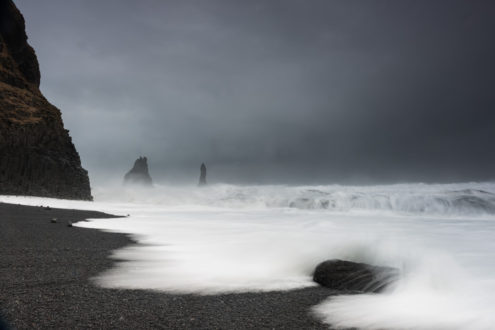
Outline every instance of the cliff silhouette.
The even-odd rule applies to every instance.
[[[39,90],[40,74],[37,58],[34,50],[27,42],[24,18],[11,0],[0,0],[0,194],[17,195],[30,195],[59,198],[92,200],[87,170],[82,168],[79,155],[75,148],[68,131],[64,127],[60,110],[48,102]]]

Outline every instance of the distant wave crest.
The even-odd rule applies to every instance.
[[[98,189],[95,194],[97,199],[104,201],[113,199],[134,202],[167,205],[195,205],[232,208],[288,208],[334,212],[384,211],[404,214],[445,215],[453,216],[495,214],[495,183],[466,183],[464,184],[405,184],[377,186],[340,186],[336,185],[320,186],[294,186],[266,185],[248,186],[221,184],[212,185],[202,188],[195,187],[165,186],[156,186],[151,190],[139,190],[120,187],[112,189]]]
[[[482,213],[491,214],[495,213],[495,194],[481,190],[467,189],[458,191],[442,191],[425,194],[402,192],[391,193],[381,192],[325,192],[313,190],[307,190],[305,195],[288,201],[288,207],[307,209],[325,209],[341,211],[356,210],[387,210],[407,213],[444,214],[477,214]]]

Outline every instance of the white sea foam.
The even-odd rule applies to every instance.
[[[461,184],[428,185],[424,184],[401,184],[385,186],[307,186],[242,186],[222,184],[212,185],[198,189],[192,186],[157,186],[153,189],[124,189],[119,185],[112,188],[96,189],[95,193],[99,200],[123,202],[124,201],[173,206],[180,205],[213,206],[232,208],[281,208],[318,209],[332,211],[389,211],[400,213],[434,215],[450,215],[454,216],[465,215],[495,214],[495,183],[467,183]]]
[[[495,183],[471,183],[466,184],[432,185],[419,184],[365,187],[324,186],[312,187],[215,185],[203,188],[191,187],[156,187],[150,191],[139,191],[120,187],[95,190],[96,203],[0,196],[0,201],[59,207],[100,210],[116,214],[131,214],[127,218],[93,220],[76,225],[132,234],[140,244],[114,251],[113,257],[119,260],[117,266],[95,279],[98,284],[107,287],[154,289],[171,292],[211,294],[225,292],[284,290],[314,285],[311,274],[316,264],[331,257],[401,268],[402,276],[397,286],[380,295],[359,295],[334,297],[313,308],[313,312],[324,321],[339,327],[356,327],[367,329],[494,329],[495,289]]]

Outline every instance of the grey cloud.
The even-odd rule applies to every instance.
[[[196,179],[199,164],[206,160],[214,181],[311,183],[315,182],[484,180],[494,178],[495,154],[491,146],[495,140],[495,61],[495,44],[492,39],[495,28],[495,3],[488,1],[268,1],[194,0],[161,1],[17,0],[16,4],[26,17],[29,40],[37,51],[42,71],[42,90],[50,101],[61,108],[65,122],[92,177],[104,173],[123,174],[138,155],[149,156],[152,173],[167,180]]]

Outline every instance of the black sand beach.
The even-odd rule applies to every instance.
[[[140,290],[103,289],[95,286],[90,278],[111,267],[113,262],[109,257],[110,251],[134,243],[128,236],[122,234],[106,233],[97,230],[72,227],[67,227],[67,221],[75,222],[90,218],[106,218],[114,216],[98,212],[54,209],[0,203],[0,312],[12,329],[42,328],[59,329],[94,328],[107,329],[147,329],[151,328],[174,329],[327,329],[329,328],[310,315],[309,309],[333,293],[333,291],[320,287],[283,292],[232,294],[210,296],[178,295]],[[51,223],[51,218],[57,218],[57,223]]]

